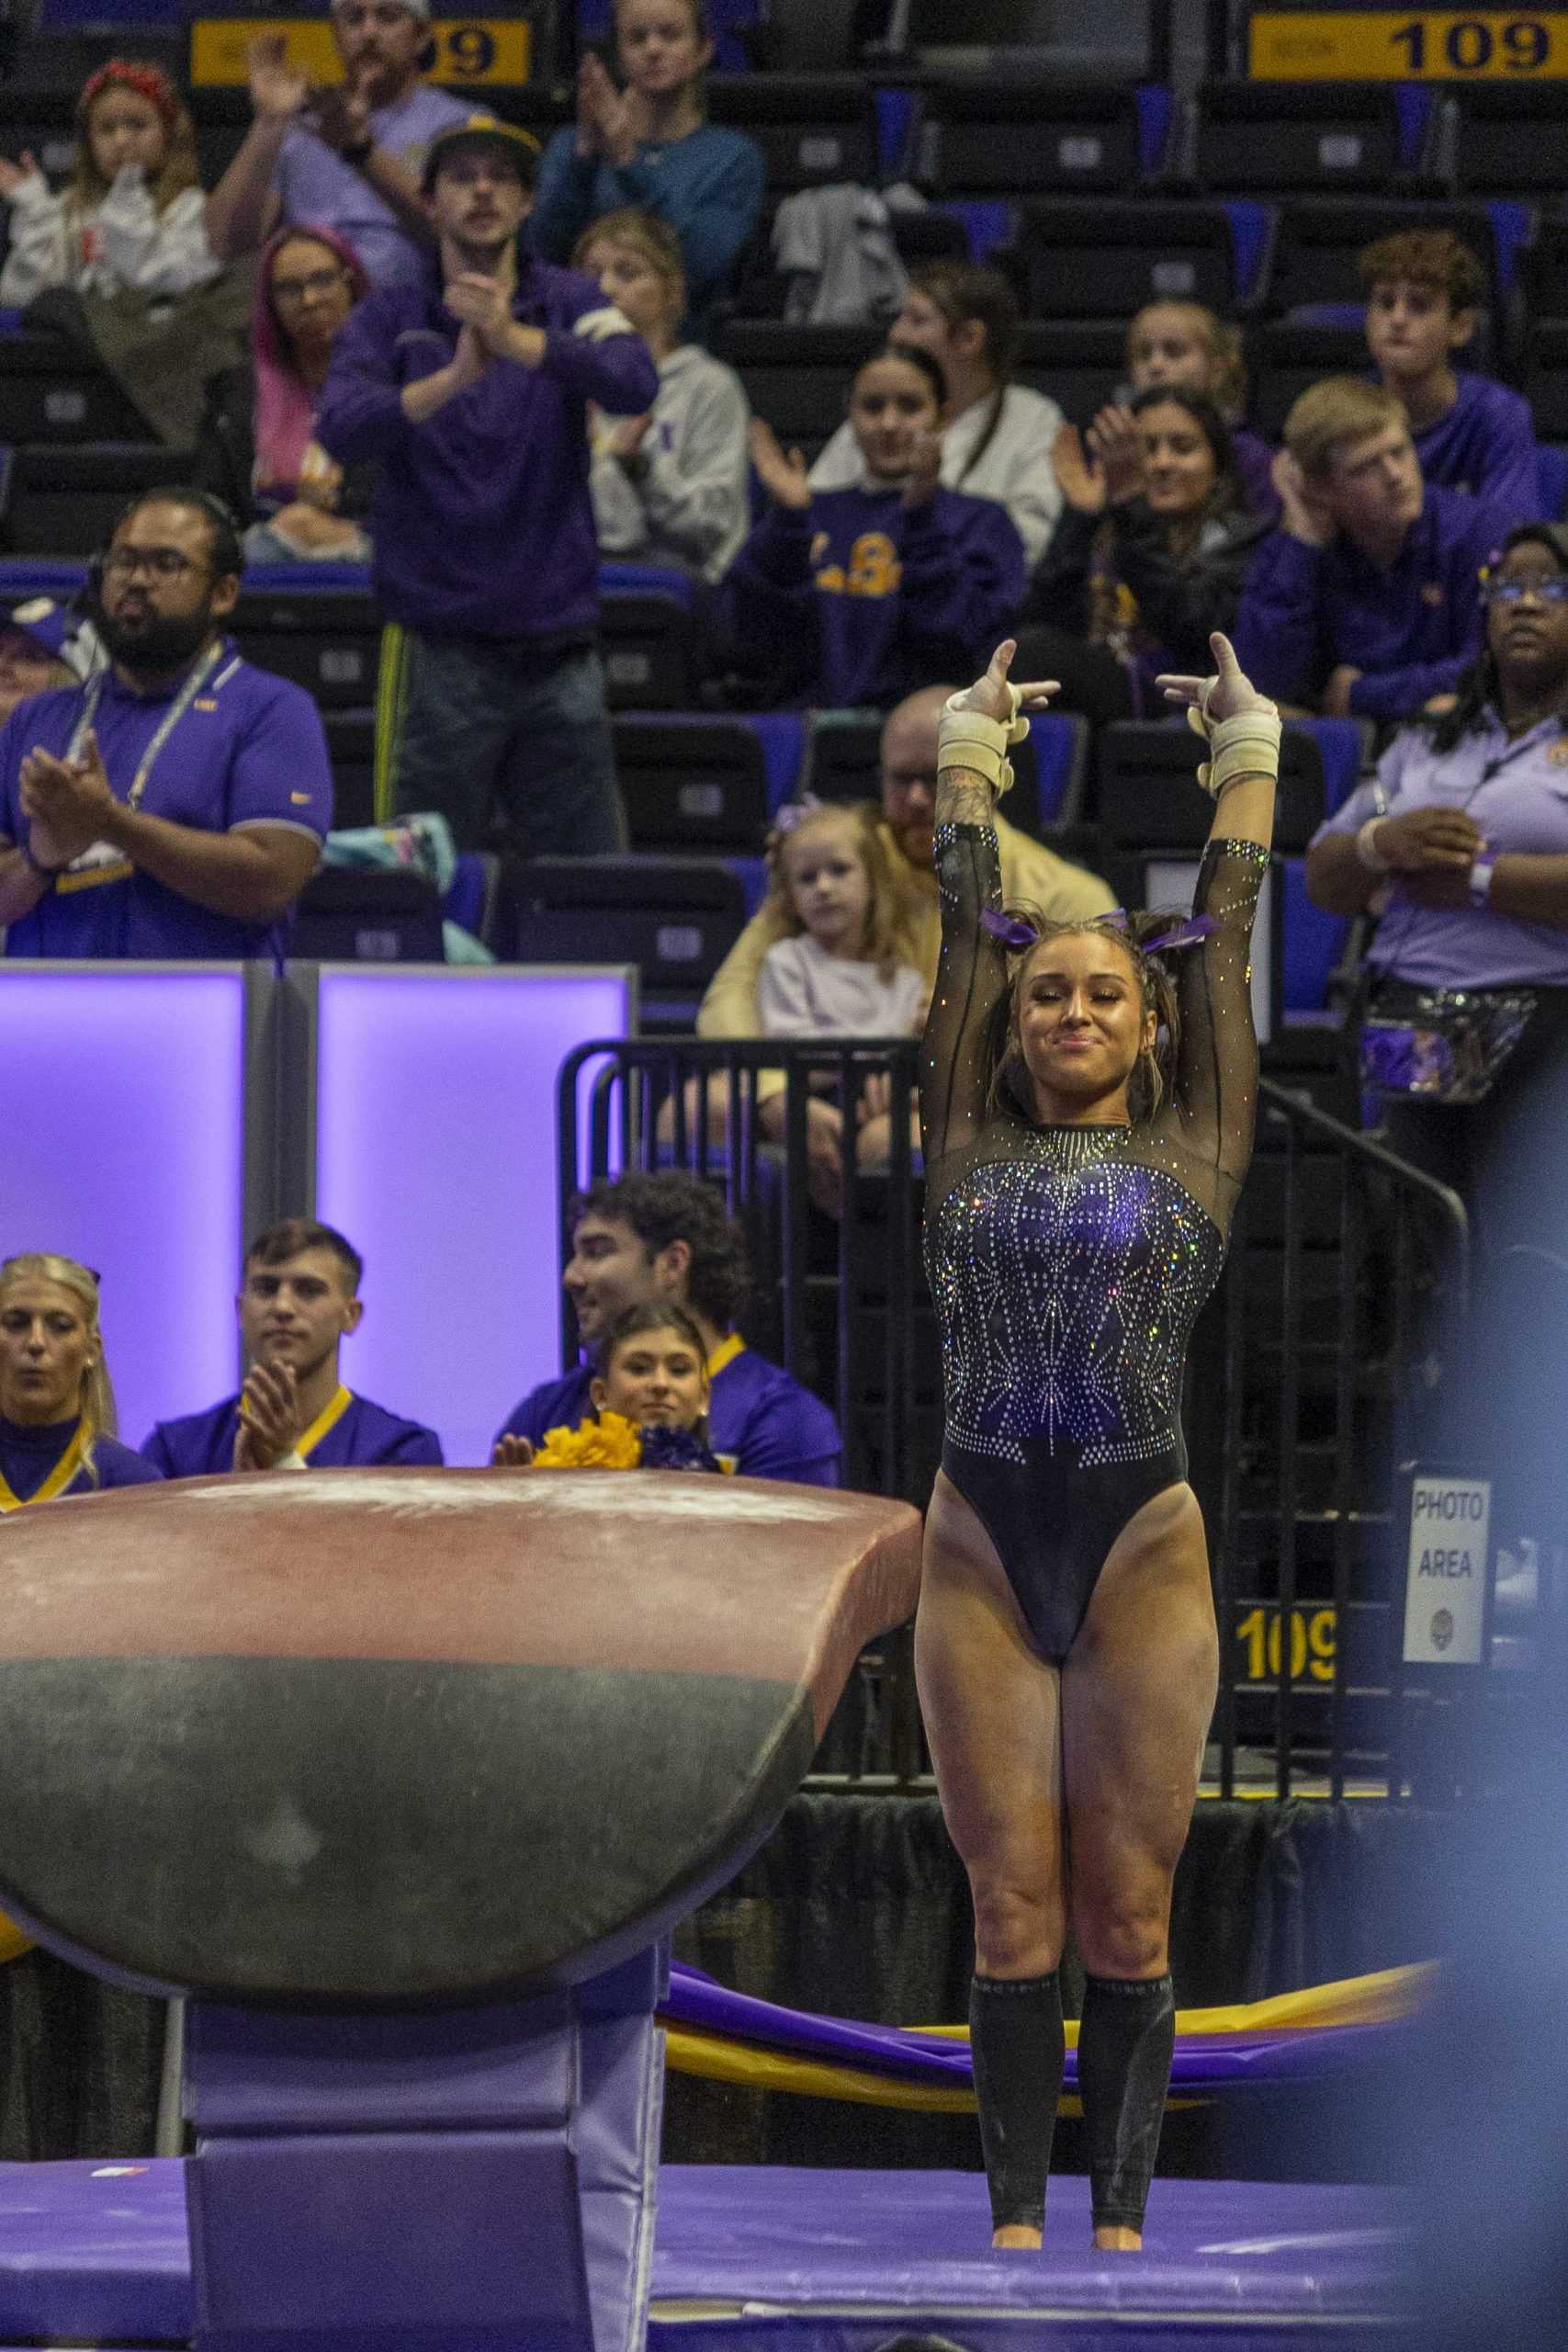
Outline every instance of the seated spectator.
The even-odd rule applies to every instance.
[[[361,467],[348,478],[315,440],[316,413],[338,333],[367,289],[367,278],[353,250],[330,229],[281,229],[270,239],[258,262],[250,363],[209,378],[192,481],[251,521],[243,542],[246,563],[311,560],[367,561],[370,544],[363,527],[373,484],[373,469]]]
[[[940,486],[943,382],[936,363],[923,351],[893,345],[859,369],[849,400],[849,419],[866,469],[864,486],[814,494],[799,451],[785,456],[768,424],[753,421],[751,458],[772,504],[737,556],[725,585],[732,656],[750,673],[772,665],[762,698],[786,706],[887,706],[934,675],[963,669],[976,646],[1006,632],[1024,599],[1025,571],[1019,533],[998,503]]]
[[[616,416],[646,413],[658,395],[658,375],[647,347],[591,279],[536,260],[517,236],[532,203],[533,141],[495,118],[476,115],[432,142],[422,179],[439,248],[421,283],[382,288],[355,313],[339,337],[317,422],[321,445],[344,466],[375,459],[373,587],[389,623],[381,655],[378,775],[396,816],[440,810],[460,850],[482,848],[499,817],[520,855],[615,853],[625,844],[597,631],[599,560],[588,477],[587,421],[590,404]]]
[[[687,303],[679,247],[672,232],[652,213],[626,209],[607,216],[584,233],[573,255],[574,266],[596,278],[605,298],[642,336],[659,369],[659,390],[651,409],[639,417],[593,419],[591,485],[599,545],[604,553],[692,571],[713,582],[723,577],[749,528],[748,400],[738,375],[696,345],[678,339]]]
[[[47,693],[17,708],[0,729],[0,919],[8,956],[244,959],[281,950],[281,922],[316,867],[332,813],[332,777],[321,717],[308,692],[244,662],[221,629],[238,597],[242,558],[231,519],[202,493],[174,487],[145,493],[122,514],[101,562],[96,625],[109,661],[83,684]]]
[[[30,598],[12,607],[8,619],[0,628],[0,722],[26,699],[86,676],[102,662],[102,652],[92,623],[48,596]]]
[[[1019,302],[1006,277],[996,269],[943,259],[916,270],[889,340],[928,352],[943,373],[947,423],[942,436],[941,480],[950,489],[993,500],[1005,507],[1019,534],[1028,565],[1039,561],[1061,510],[1061,492],[1050,462],[1052,448],[1064,418],[1056,402],[1012,380],[1020,328]],[[814,492],[863,485],[866,464],[851,424],[841,424],[809,471]]]
[[[951,688],[941,684],[926,686],[899,703],[884,724],[881,740],[882,839],[891,876],[914,898],[916,911],[911,958],[921,977],[926,996],[934,986],[940,951],[941,923],[935,880],[933,834],[940,716]],[[1030,906],[1050,922],[1089,920],[1111,910],[1116,901],[1102,879],[1064,859],[1010,822],[998,810],[994,820],[999,845],[1004,904]],[[712,1038],[754,1038],[763,1034],[759,982],[769,949],[789,935],[789,918],[773,893],[742,932],[707,989],[697,1018],[698,1035]]]
[[[654,1302],[627,1308],[615,1318],[596,1359],[600,1367],[589,1388],[593,1417],[574,1430],[552,1429],[537,1450],[524,1437],[502,1435],[491,1459],[502,1466],[657,1467],[720,1473],[724,1468],[706,1442],[711,1388],[703,1338],[687,1314],[673,1305]]]
[[[1160,672],[1190,673],[1207,663],[1212,631],[1231,632],[1248,561],[1269,525],[1247,507],[1227,430],[1213,402],[1202,394],[1153,389],[1101,411],[1086,439],[1068,424],[1058,434],[1054,460],[1066,503],[1046,556],[1034,576],[1021,633],[1021,675],[1060,678],[1056,706],[1104,722],[1166,712],[1154,681]]]
[[[1367,344],[1381,383],[1403,402],[1424,479],[1430,485],[1479,496],[1509,523],[1535,518],[1540,511],[1536,447],[1530,406],[1517,391],[1475,374],[1456,372],[1452,361],[1473,336],[1485,289],[1484,275],[1473,253],[1448,231],[1408,231],[1379,240],[1361,252],[1359,269],[1367,290]]]
[[[344,1236],[327,1226],[302,1218],[288,1220],[260,1234],[247,1254],[236,1311],[248,1370],[241,1391],[208,1409],[156,1425],[142,1451],[164,1476],[175,1478],[243,1471],[378,1465],[439,1465],[444,1459],[437,1433],[354,1394],[340,1379],[340,1347],[363,1321],[362,1260]]]
[[[76,106],[75,162],[70,185],[56,195],[29,153],[18,165],[0,158],[0,196],[10,205],[9,243],[0,278],[0,303],[28,311],[28,323],[56,332],[113,373],[157,435],[172,446],[190,446],[205,371],[235,356],[243,338],[245,288],[224,280],[222,264],[209,243],[192,120],[174,85],[156,65],[114,58],[89,76]]]
[[[1492,1208],[1512,1174],[1517,1220],[1509,1239],[1568,1255],[1568,1223],[1546,1198],[1535,1156],[1517,1148],[1521,1125],[1538,1118],[1548,1098],[1560,1121],[1568,1070],[1568,526],[1527,523],[1512,530],[1484,583],[1485,642],[1450,710],[1401,729],[1373,774],[1315,833],[1305,872],[1311,898],[1334,913],[1378,917],[1368,953],[1367,1079],[1382,1091],[1382,1122],[1396,1150],[1475,1203],[1480,1179],[1489,1172]],[[1484,1069],[1479,1095],[1464,1055],[1431,1043],[1417,1063],[1412,1042],[1424,1032],[1433,1041],[1457,1020],[1473,1030]],[[1462,992],[1458,1010],[1433,999],[1439,991]],[[1551,1138],[1550,1164],[1561,1159],[1560,1126]]]
[[[563,264],[596,218],[630,207],[654,212],[670,226],[680,244],[694,332],[702,333],[757,225],[766,177],[761,152],[745,133],[707,123],[701,79],[713,53],[703,0],[616,0],[615,17],[617,59],[626,87],[618,91],[600,57],[590,50],[578,71],[576,124],[553,134],[541,159],[530,235],[544,259]]]
[[[1248,508],[1271,518],[1279,513],[1280,500],[1270,477],[1275,452],[1243,423],[1248,398],[1240,330],[1203,305],[1186,300],[1161,300],[1145,306],[1134,315],[1128,328],[1125,353],[1131,395],[1156,390],[1193,392],[1209,397],[1229,428],[1233,460]]]
[[[829,1486],[839,1484],[841,1441],[831,1412],[788,1374],[750,1352],[735,1327],[750,1284],[744,1241],[713,1186],[682,1172],[662,1171],[599,1182],[571,1204],[572,1254],[563,1277],[584,1349],[600,1348],[618,1317],[634,1305],[673,1304],[688,1315],[701,1338],[711,1390],[710,1443],[724,1466],[741,1475]],[[577,1426],[590,1408],[595,1368],[591,1362],[536,1387],[518,1405],[496,1440],[523,1437],[537,1449],[550,1428]]]
[[[158,1481],[159,1471],[117,1440],[115,1403],[99,1328],[99,1285],[96,1274],[71,1259],[49,1252],[14,1256],[0,1265],[0,1513],[65,1496]]]
[[[208,232],[214,251],[228,260],[257,252],[278,225],[331,227],[350,245],[376,287],[421,278],[432,244],[420,198],[420,172],[425,151],[439,132],[467,122],[470,104],[428,85],[423,77],[434,61],[429,0],[335,0],[329,16],[343,70],[342,85],[318,91],[288,60],[287,36],[277,31],[253,40],[248,54],[254,124],[207,203]]]
[[[1276,478],[1283,502],[1283,521],[1257,551],[1247,576],[1234,633],[1237,660],[1260,691],[1299,709],[1388,720],[1409,717],[1452,691],[1478,647],[1480,571],[1506,527],[1484,502],[1426,486],[1403,406],[1394,393],[1349,376],[1325,379],[1301,394],[1290,412]]]

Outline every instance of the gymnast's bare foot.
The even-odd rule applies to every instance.
[[[1040,2250],[1043,2244],[1043,2233],[1040,2229],[1022,2224],[1001,2225],[993,2232],[992,2249],[1001,2248],[1023,2250]]]
[[[1093,2233],[1093,2243],[1096,2250],[1141,2251],[1143,2243],[1141,2232],[1122,2226],[1096,2227]]]

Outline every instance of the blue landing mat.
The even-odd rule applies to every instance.
[[[1383,2352],[1415,2344],[1401,2256],[1400,2200],[1392,2192],[1348,2187],[1156,2181],[1143,2256],[1100,2256],[1090,2248],[1087,2182],[1072,2175],[1053,2181],[1046,2247],[1042,2255],[992,2255],[983,2181],[974,2174],[668,2167],[661,2173],[649,2352],[870,2352],[903,2331],[935,2331],[972,2352],[1017,2352],[1038,2342],[1077,2352],[1102,2346],[1269,2352],[1320,2335]],[[180,2165],[148,2162],[0,2166],[0,2352],[71,2340],[104,2346],[181,2344],[189,2330],[188,2258]]]

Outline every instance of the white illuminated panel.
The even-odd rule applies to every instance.
[[[316,1215],[344,1232],[367,1259],[365,1320],[343,1358],[347,1384],[389,1408],[437,1428],[450,1463],[484,1463],[495,1431],[527,1389],[559,1371],[560,1269],[555,1087],[562,1060],[581,1042],[626,1035],[633,1008],[629,973],[594,968],[322,967],[318,991]]]
[[[197,1409],[233,1391],[238,1374],[234,1299],[243,1249],[245,980],[240,967],[58,966],[24,961],[0,966],[0,1075],[6,1102],[0,1159],[0,1256],[52,1250],[99,1270],[107,1359],[117,1393],[122,1438],[139,1446],[156,1420]]]

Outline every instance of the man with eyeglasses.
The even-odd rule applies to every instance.
[[[357,253],[373,285],[417,281],[431,243],[420,201],[420,174],[425,151],[442,130],[467,119],[467,106],[424,82],[432,54],[430,0],[336,0],[329,18],[344,74],[341,85],[321,91],[288,60],[285,34],[265,33],[251,43],[248,57],[254,120],[246,138],[208,200],[206,230],[214,254],[227,261],[258,250],[278,223],[328,226],[343,235]]]
[[[305,690],[245,663],[221,628],[238,599],[242,557],[232,524],[220,505],[198,492],[175,488],[152,491],[122,515],[99,566],[97,627],[109,663],[82,684],[24,701],[0,729],[0,920],[8,957],[240,959],[268,956],[282,945],[281,922],[317,865],[332,814],[331,772],[321,717]]]

